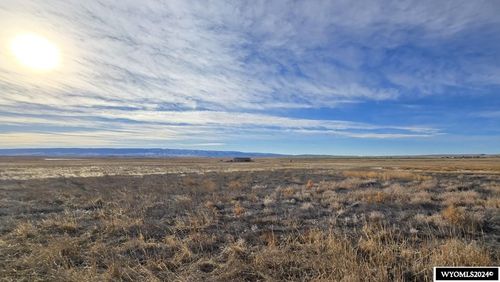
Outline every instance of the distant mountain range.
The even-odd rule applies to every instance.
[[[0,156],[11,156],[56,157],[150,157],[154,158],[169,157],[204,157],[221,158],[244,157],[283,157],[306,158],[366,158],[364,157],[373,158],[472,158],[495,157],[500,157],[500,154],[445,154],[423,155],[366,156],[330,155],[312,155],[308,154],[296,155],[289,155],[266,153],[230,151],[201,150],[179,149],[143,148],[27,148],[25,149],[0,149]]]
[[[0,149],[0,156],[36,156],[59,157],[271,157],[284,156],[284,155],[265,153],[230,151],[194,150],[182,149],[167,149],[153,148],[149,149],[145,148],[42,148],[38,149],[32,148],[27,149]]]

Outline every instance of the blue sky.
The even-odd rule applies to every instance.
[[[377,155],[392,154],[500,153],[500,2],[493,1],[42,1],[2,0],[0,6],[0,148],[47,147],[149,147],[252,151],[299,154]],[[14,60],[8,48],[11,38],[24,33],[39,34],[55,44],[61,49],[61,64],[57,69],[43,74],[21,68]]]

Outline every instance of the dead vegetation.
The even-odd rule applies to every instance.
[[[432,267],[438,265],[498,265],[500,259],[499,246],[500,222],[499,213],[500,191],[500,174],[458,173],[394,169],[321,170],[298,168],[263,171],[247,171],[127,176],[17,180],[3,180],[0,185],[0,281],[11,281],[284,281],[432,281]]]
[[[357,170],[353,171],[352,169],[347,171],[343,171],[342,174],[347,177],[359,178],[366,179],[377,179],[386,181],[391,180],[415,180],[419,181],[428,180],[432,177],[416,173],[407,171],[395,170],[373,171]]]

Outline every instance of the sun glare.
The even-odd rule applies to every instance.
[[[55,45],[45,38],[34,34],[23,34],[15,37],[12,41],[10,46],[13,54],[18,61],[23,65],[35,71],[47,71],[55,69],[59,65],[60,59],[60,52],[56,45]]]

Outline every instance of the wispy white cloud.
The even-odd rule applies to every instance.
[[[479,112],[473,113],[473,116],[481,117],[486,118],[500,118],[500,111],[481,111],[483,112]]]
[[[48,1],[8,0],[0,2],[0,56],[5,59],[0,60],[0,120],[11,129],[0,133],[1,144],[16,144],[15,140],[35,140],[31,144],[55,144],[59,141],[85,145],[94,142],[112,145],[189,138],[204,138],[209,141],[196,144],[219,144],[234,131],[283,132],[293,131],[297,134],[330,134],[359,138],[397,138],[433,136],[441,132],[431,126],[406,126],[335,120],[324,120],[286,117],[286,110],[336,107],[368,101],[396,100],[407,95],[431,94],[440,95],[449,86],[481,87],[485,85],[500,85],[498,61],[488,61],[488,56],[476,57],[462,55],[449,60],[454,54],[452,49],[434,48],[436,44],[450,44],[473,52],[475,47],[460,41],[463,35],[500,24],[496,12],[500,6],[492,1],[422,1],[418,2],[330,1],[258,1],[244,2],[222,1]],[[14,34],[27,31],[40,33],[60,45],[63,52],[63,65],[57,71],[43,75],[35,75],[17,67],[5,46]],[[481,42],[487,51],[496,47],[489,42]],[[32,132],[39,125],[45,132]],[[425,54],[419,51],[436,50]]]
[[[181,146],[190,147],[205,147],[218,146],[222,146],[226,145],[226,143],[214,142],[212,143],[200,143],[184,144],[180,144]]]
[[[74,113],[69,111],[50,116],[43,114],[32,112],[34,116],[21,118],[5,114],[0,117],[0,124],[13,126],[14,130],[0,133],[0,142],[6,146],[11,146],[30,143],[32,147],[59,138],[60,142],[82,144],[92,138],[96,139],[88,144],[93,144],[136,145],[159,146],[167,141],[184,140],[204,140],[208,142],[195,142],[200,146],[212,146],[225,144],[220,142],[229,138],[238,138],[244,135],[249,139],[277,134],[324,135],[324,134],[358,138],[407,138],[430,137],[441,133],[437,130],[429,127],[378,125],[346,121],[301,119],[258,114],[205,111],[174,111],[164,112],[108,110],[98,113],[90,112],[86,114],[82,112]],[[24,143],[16,141],[16,139],[24,140]],[[384,133],[384,131],[395,132],[400,133]],[[19,133],[20,130],[30,132]]]

